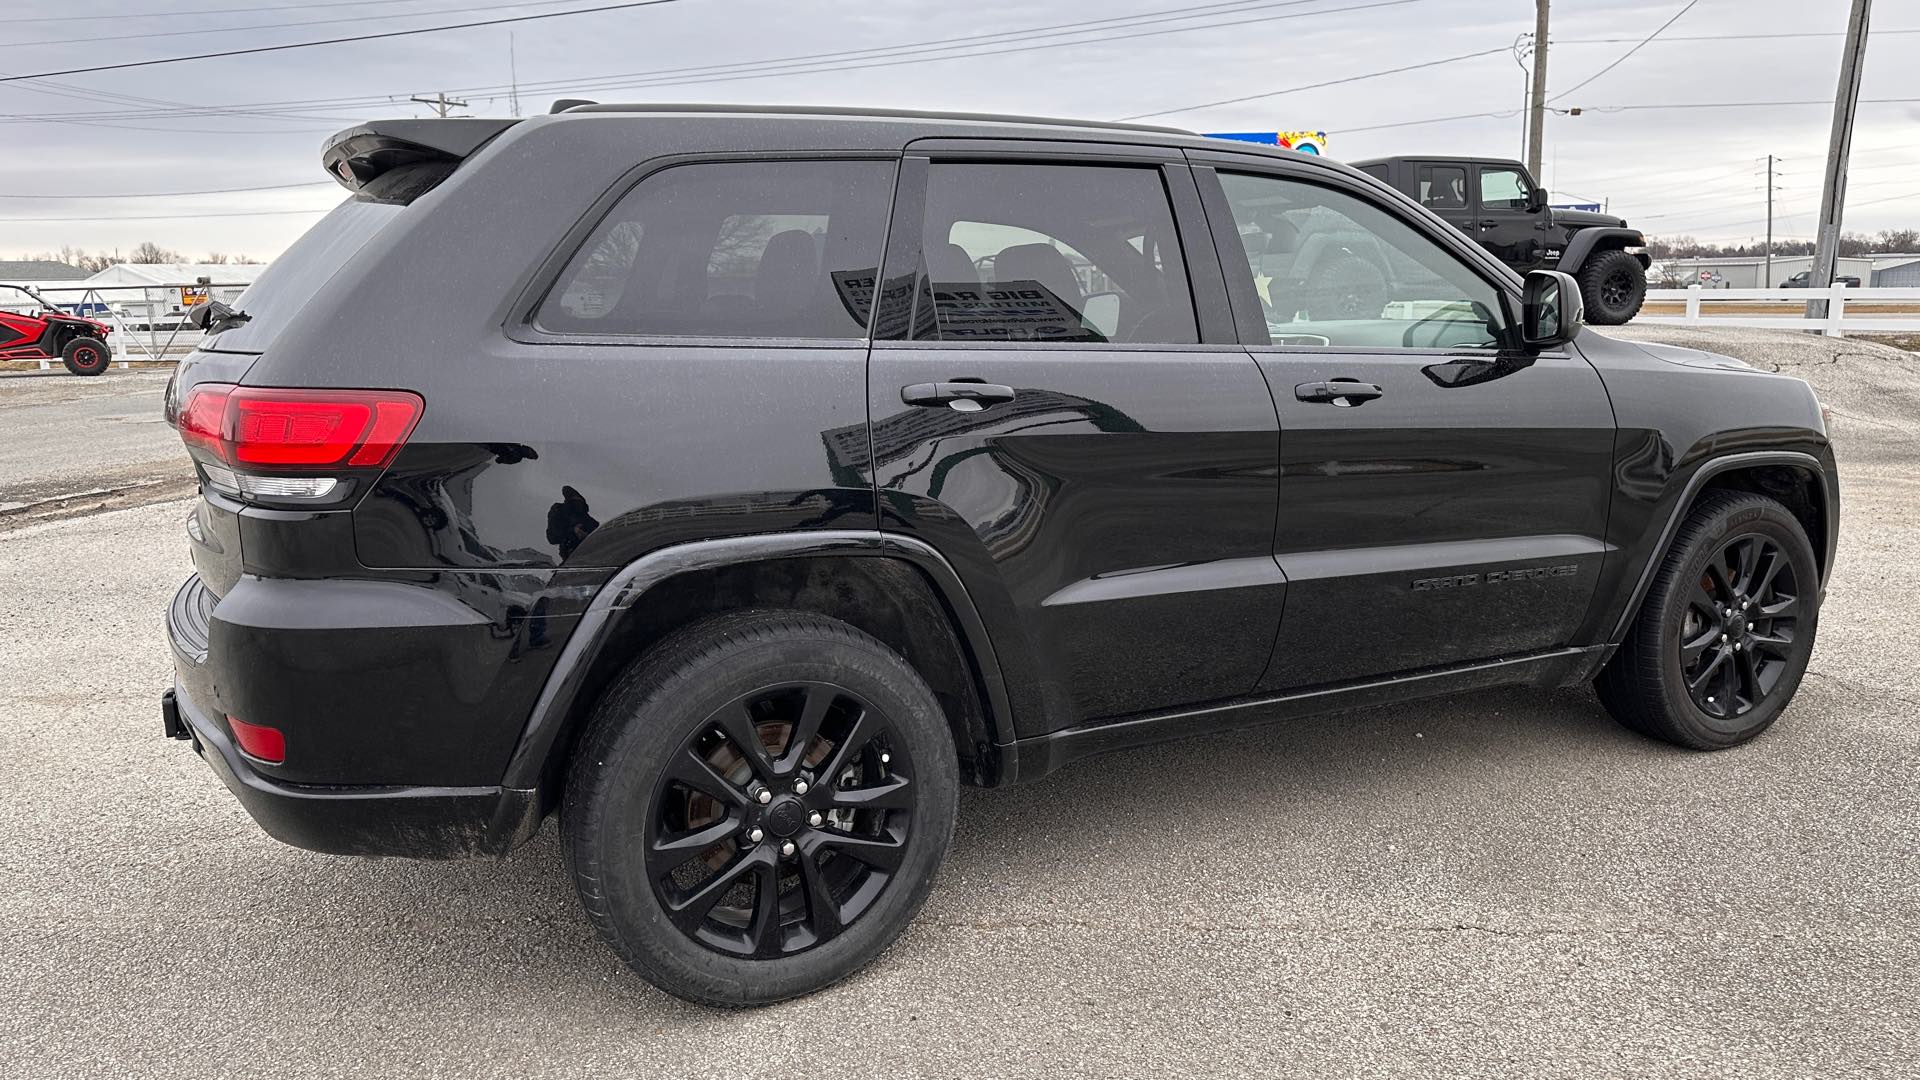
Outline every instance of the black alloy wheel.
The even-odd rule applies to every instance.
[[[735,956],[764,959],[790,955],[828,941],[859,920],[892,883],[903,862],[915,803],[912,763],[882,711],[845,688],[822,682],[800,682],[761,689],[724,705],[689,734],[658,780],[645,837],[647,871],[658,899],[679,931],[708,948]]]
[[[1682,673],[1691,701],[1712,721],[1738,721],[1767,700],[1794,659],[1799,590],[1793,566],[1779,543],[1759,534],[1745,534],[1726,542],[1705,567],[1688,600],[1678,641]]]
[[[1809,664],[1818,626],[1820,591],[1819,563],[1802,521],[1782,503],[1759,493],[1726,490],[1706,492],[1684,518],[1619,646],[1595,680],[1595,688],[1608,711],[1624,725],[1646,735],[1690,749],[1717,750],[1744,744],[1768,728],[1789,704]]]
[[[1604,305],[1610,310],[1621,308],[1628,304],[1633,295],[1634,289],[1633,275],[1623,269],[1616,269],[1605,277],[1601,285],[1600,293]]]
[[[927,898],[949,845],[958,801],[959,771],[954,735],[940,701],[918,669],[886,644],[841,620],[805,611],[747,610],[700,618],[645,651],[602,693],[572,755],[560,818],[569,865],[588,917],[614,952],[655,986],[694,1002],[733,1007],[771,1003],[818,990],[857,971],[889,948]]]

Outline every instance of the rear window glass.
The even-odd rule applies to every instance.
[[[536,324],[562,333],[812,339],[864,337],[890,200],[894,163],[879,161],[772,161],[679,165],[651,175],[621,199],[575,254],[538,310]]]
[[[258,351],[265,350],[289,319],[377,233],[400,217],[412,201],[434,187],[452,171],[453,163],[433,163],[397,168],[374,179],[366,188],[339,204],[258,275],[231,305],[251,318],[207,339],[207,348],[231,351]]]

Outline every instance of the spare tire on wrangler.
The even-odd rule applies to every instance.
[[[1644,301],[1647,285],[1644,268],[1636,257],[1624,251],[1616,249],[1594,254],[1582,267],[1578,275],[1585,307],[1585,321],[1598,325],[1618,325],[1626,323],[1638,313]]]

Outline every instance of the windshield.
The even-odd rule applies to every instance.
[[[249,319],[208,337],[205,348],[223,351],[262,352],[299,309],[380,231],[405,214],[408,206],[452,171],[452,163],[432,163],[395,169],[371,181],[365,189],[339,204],[259,274],[231,306]]]

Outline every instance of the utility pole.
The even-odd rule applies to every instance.
[[[1851,141],[1856,115],[1867,41],[1871,0],[1852,0],[1845,50],[1842,57],[1826,166],[1814,258],[1809,277],[1809,289],[1825,290],[1832,280],[1836,270]],[[1806,306],[1806,318],[1818,318],[1826,316],[1826,300],[1810,300]]]
[[[515,48],[515,41],[513,32],[509,30],[510,95],[510,111],[512,116],[517,118],[521,115],[517,84],[517,62]]]
[[[1767,227],[1764,253],[1765,267],[1761,288],[1772,288],[1773,277],[1771,266],[1774,245],[1773,238],[1775,160],[1775,155],[1769,154],[1767,160],[1766,192],[1767,212]]]
[[[432,98],[413,96],[408,100],[426,105],[434,110],[437,116],[444,118],[448,116],[451,109],[456,108],[464,108],[468,106],[468,101],[448,98],[444,92],[439,92]]]
[[[1535,0],[1536,12],[1536,28],[1533,40],[1533,63],[1527,156],[1527,166],[1536,183],[1544,185],[1545,181],[1540,174],[1544,131],[1549,25],[1549,0]]]

